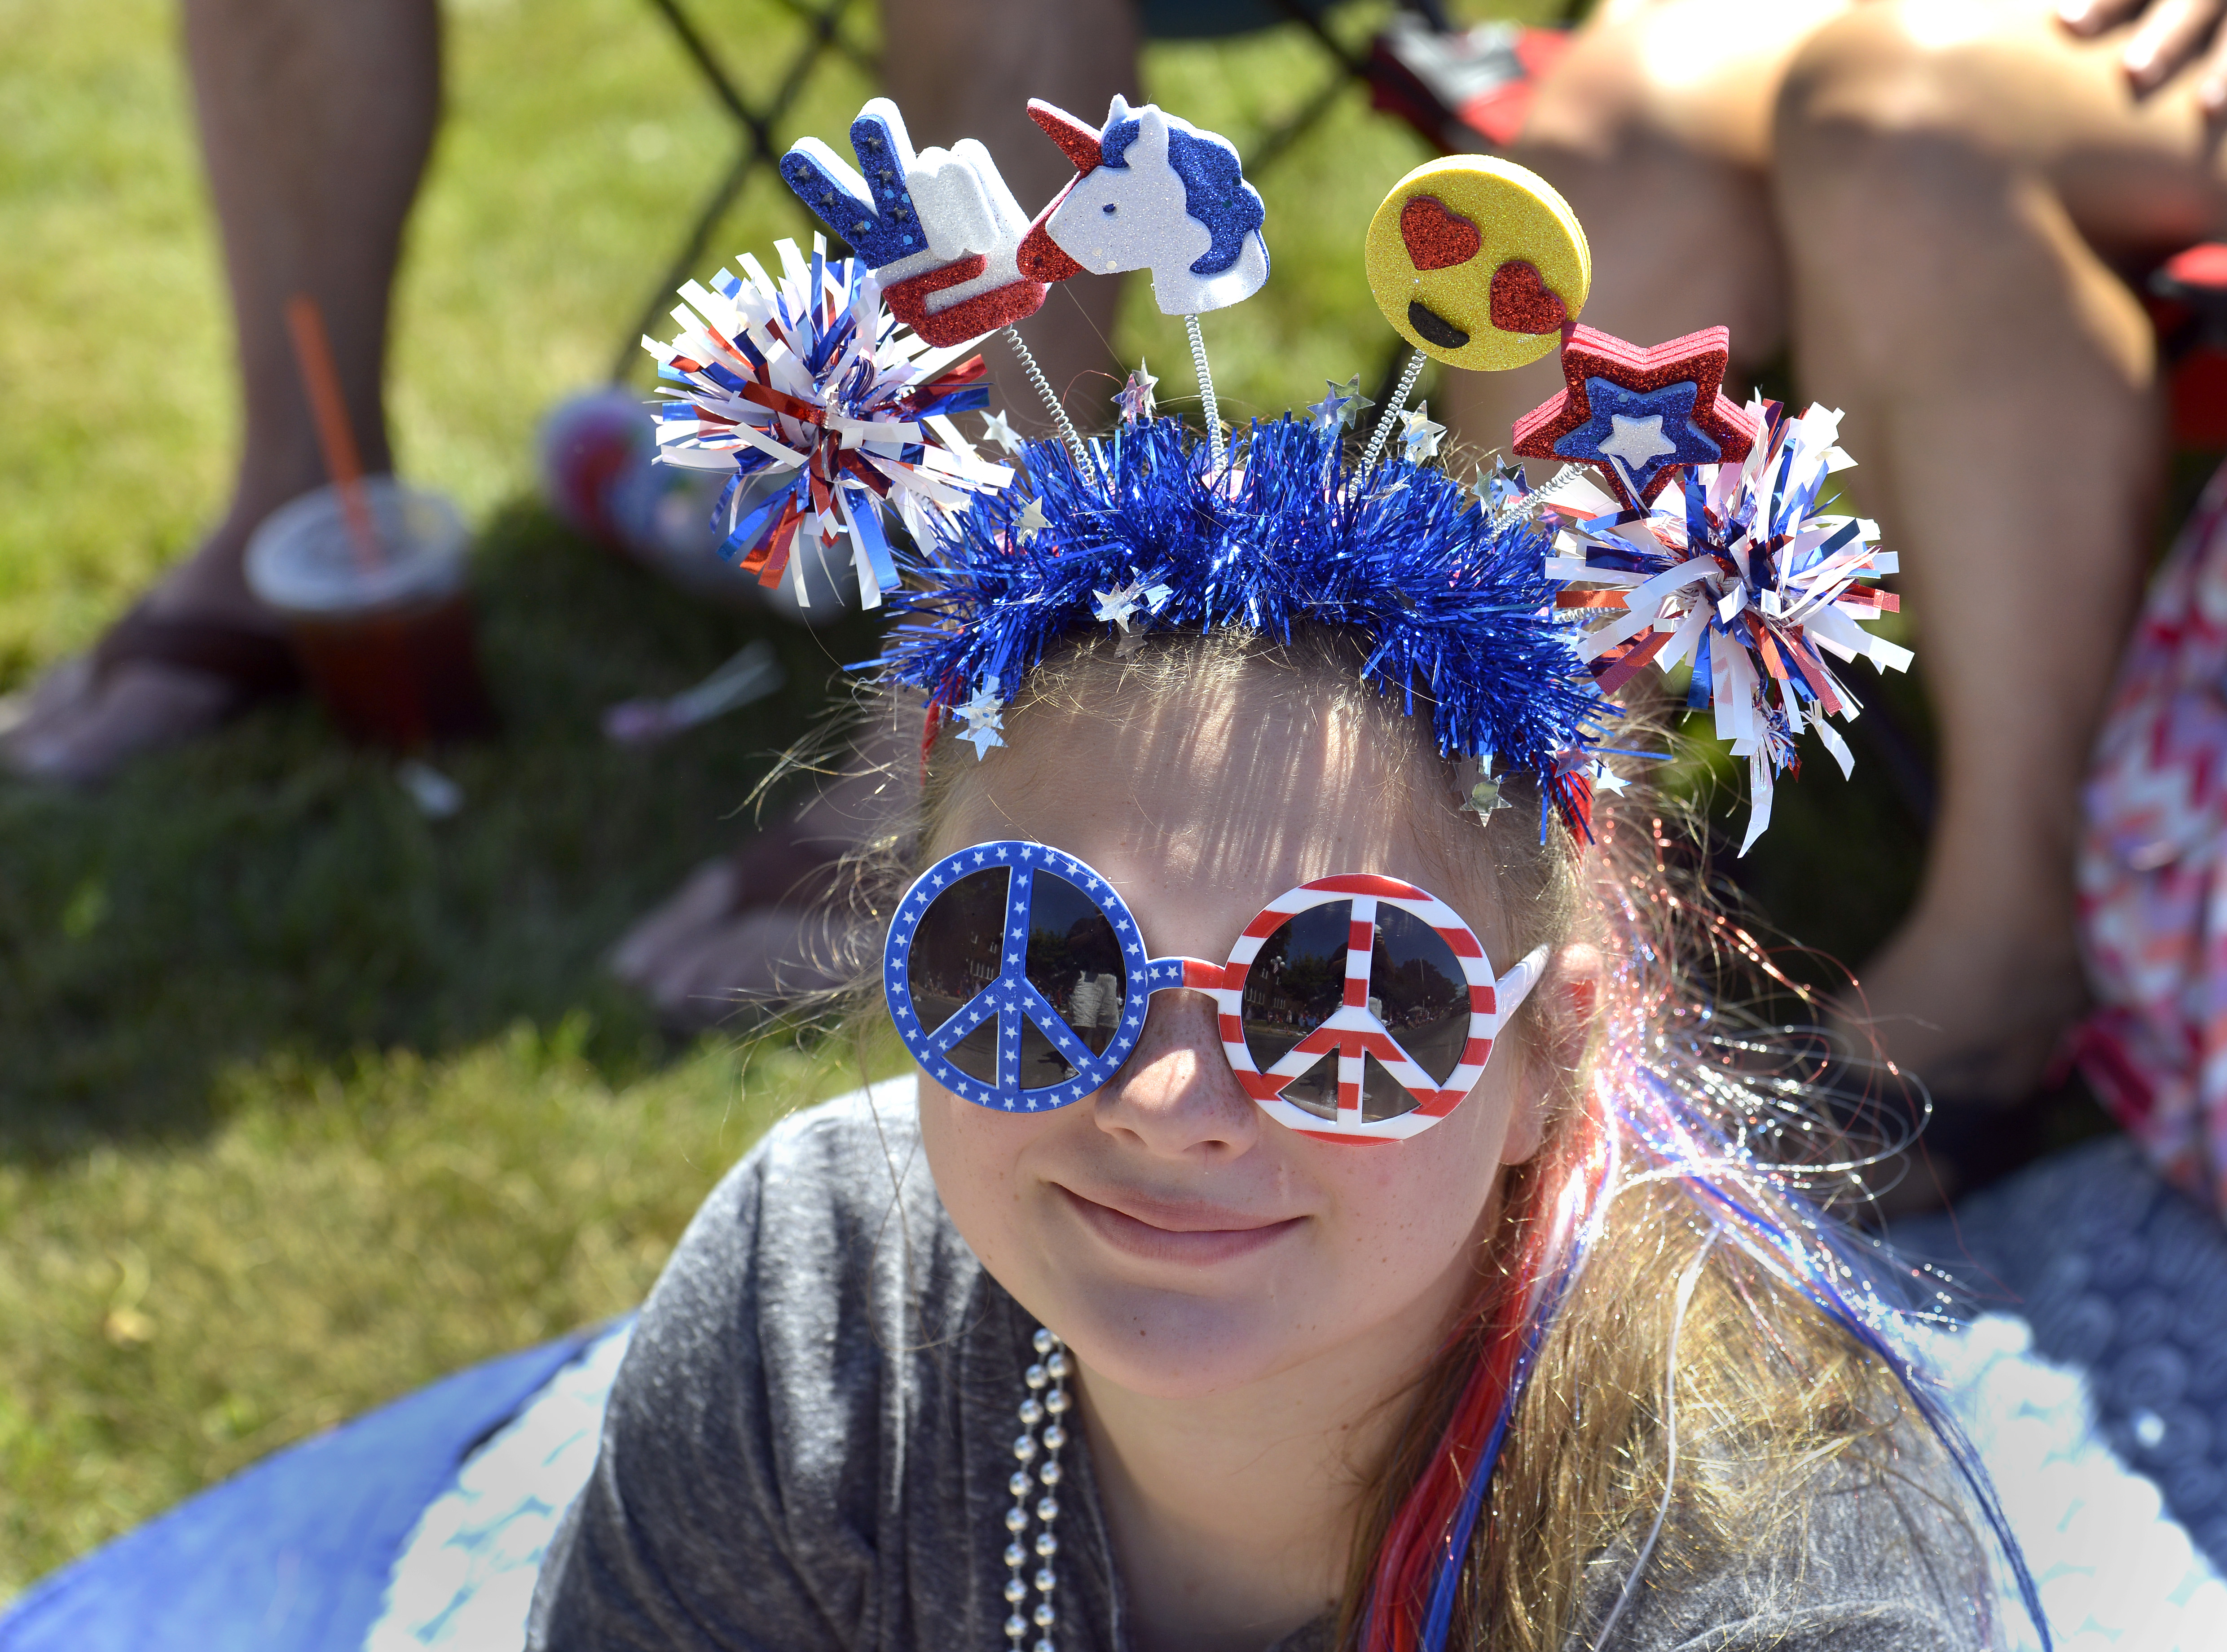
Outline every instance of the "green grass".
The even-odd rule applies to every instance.
[[[713,1049],[629,1083],[614,1084],[586,1053],[593,1035],[584,1013],[539,1031],[526,1021],[440,1060],[398,1050],[332,1061],[270,1056],[219,1072],[207,1087],[222,1121],[188,1140],[96,1145],[58,1174],[0,1166],[0,1212],[10,1260],[0,1271],[0,1553],[16,1585],[277,1447],[459,1365],[628,1310],[641,1299],[696,1204],[725,1167],[774,1117],[889,1064],[888,1052],[826,1049],[817,1057]]]
[[[475,571],[486,667],[506,723],[501,740],[440,758],[468,798],[459,817],[432,824],[409,805],[387,760],[341,747],[307,705],[258,714],[199,748],[144,763],[92,798],[0,782],[0,1596],[258,1456],[465,1363],[616,1312],[638,1300],[701,1194],[771,1117],[858,1081],[856,1052],[667,1041],[600,964],[631,917],[746,827],[737,813],[772,756],[820,711],[835,664],[868,651],[871,625],[813,635],[696,606],[560,533],[526,500],[533,422],[545,406],[603,374],[732,139],[640,0],[455,0],[448,10],[450,115],[409,241],[390,385],[402,470],[462,500],[482,530]],[[86,644],[220,510],[233,427],[227,323],[167,3],[125,0],[89,10],[0,0],[0,691]],[[1209,328],[1225,411],[1235,418],[1314,398],[1324,378],[1381,372],[1389,342],[1362,284],[1357,237],[1385,186],[1423,151],[1352,95],[1264,176],[1277,278]],[[1153,48],[1146,84],[1169,105],[1246,143],[1322,84],[1325,65],[1304,39],[1284,30],[1235,42]],[[687,685],[761,631],[784,651],[791,686],[769,704],[648,753],[616,750],[596,730],[609,702]],[[710,14],[744,80],[762,90],[783,62],[796,28],[777,0],[732,0]],[[1180,335],[1135,284],[1117,343],[1156,364],[1172,403],[1190,376]],[[769,177],[737,203],[707,265],[804,225]],[[868,84],[839,66],[816,81],[788,129],[839,134]],[[1781,792],[1788,816],[1843,807],[1831,778]],[[1852,913],[1839,945],[1859,949],[1876,910]],[[1798,861],[1775,861],[1789,891],[1821,881]],[[1910,840],[1883,805],[1879,843]]]

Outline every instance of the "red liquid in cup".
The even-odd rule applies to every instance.
[[[340,730],[353,740],[401,749],[492,733],[496,719],[476,662],[473,611],[465,585],[467,533],[452,506],[380,475],[361,483],[361,510],[352,523],[335,489],[322,488],[284,506],[259,527],[246,552],[247,577],[258,596],[284,620],[305,675]]]
[[[468,595],[461,591],[440,602],[351,616],[289,616],[290,637],[304,673],[336,726],[354,741],[407,750],[435,743],[481,737],[495,732],[495,716],[477,667],[473,612]]]

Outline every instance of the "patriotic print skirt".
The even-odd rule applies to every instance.
[[[2077,1036],[2074,1056],[2089,1083],[2166,1178],[2227,1214],[2227,467],[2215,475],[2150,589],[2120,673],[2086,787],[2077,877],[2082,943],[2101,1008]]]

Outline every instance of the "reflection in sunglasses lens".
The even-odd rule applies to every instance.
[[[1441,1086],[1460,1064],[1469,1033],[1471,1008],[1468,985],[1458,956],[1435,928],[1402,909],[1380,905],[1371,967],[1371,1006],[1393,1041]],[[1420,1100],[1371,1058],[1366,1064],[1362,1098],[1363,1119],[1394,1117],[1413,1110]]]
[[[1268,936],[1247,974],[1241,1005],[1241,1022],[1246,1044],[1257,1069],[1265,1073],[1337,1011],[1343,1000],[1350,923],[1350,903],[1339,901],[1311,908],[1295,915]],[[1333,1051],[1285,1087],[1283,1098],[1327,1119],[1337,1113],[1337,1057]]]
[[[1063,878],[1041,868],[1032,876],[1025,972],[1030,981],[1067,1023],[1072,1032],[1094,1054],[1103,1054],[1119,1029],[1127,1001],[1126,976],[1121,946],[1111,922],[1082,890]],[[1075,1071],[1031,1022],[1022,1036],[1022,1085],[1031,1088],[1065,1081]]]
[[[999,866],[956,879],[935,898],[919,921],[908,960],[908,985],[914,1013],[923,1034],[932,1034],[999,977],[1010,872]],[[977,1081],[995,1084],[998,1023],[995,1015],[986,1017],[947,1053],[951,1065]]]
[[[1471,1008],[1466,979],[1452,946],[1428,924],[1399,907],[1379,905],[1368,994],[1368,1008],[1394,1043],[1440,1085],[1458,1068],[1468,1038]],[[1271,934],[1248,972],[1242,1001],[1242,1025],[1247,1045],[1256,1066],[1264,1073],[1338,1010],[1344,999],[1350,920],[1350,903],[1338,901],[1301,912]],[[1371,1055],[1363,1058],[1362,1113],[1370,1122],[1413,1112],[1420,1101]],[[1337,1057],[1333,1049],[1284,1088],[1283,1097],[1326,1119],[1337,1113]]]
[[[1041,868],[1031,877],[1024,968],[1028,979],[1093,1054],[1104,1054],[1120,1027],[1129,996],[1122,948],[1111,922],[1079,888]],[[998,979],[1006,946],[1019,938],[1006,934],[1009,870],[998,866],[957,878],[933,900],[917,924],[907,966],[913,1010],[922,1032],[931,1035]],[[1020,1040],[1020,1085],[1026,1090],[1043,1088],[1071,1080],[1077,1071],[1033,1021],[1024,1020]],[[947,1054],[952,1067],[985,1083],[997,1083],[998,1017],[993,1012],[968,1031]]]

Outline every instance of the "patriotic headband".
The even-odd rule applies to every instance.
[[[1118,98],[1101,128],[1039,102],[1030,113],[1077,169],[1069,186],[1028,220],[980,143],[916,150],[893,103],[873,99],[852,126],[856,169],[814,139],[790,150],[782,175],[856,258],[781,244],[778,281],[756,262],[684,289],[676,340],[643,342],[660,360],[661,457],[732,473],[719,514],[726,554],[769,586],[791,571],[802,594],[801,552],[848,552],[865,607],[889,605],[898,618],[872,673],[924,693],[931,716],[986,753],[1029,673],[1065,639],[1097,631],[1132,647],[1152,632],[1236,629],[1288,641],[1301,628],[1345,630],[1362,647],[1362,679],[1430,719],[1441,753],[1473,762],[1468,807],[1489,815],[1508,775],[1529,775],[1548,817],[1588,837],[1593,791],[1625,783],[1610,763],[1621,711],[1611,698],[1644,669],[1691,671],[1685,698],[1748,763],[1752,810],[1743,854],[1769,823],[1773,788],[1809,728],[1847,773],[1854,756],[1833,724],[1860,709],[1835,664],[1905,669],[1910,654],[1861,626],[1898,603],[1869,582],[1896,571],[1871,522],[1820,512],[1830,475],[1854,462],[1835,443],[1838,413],[1723,397],[1729,334],[1716,327],[1646,350],[1576,322],[1590,288],[1590,250],[1568,205],[1535,174],[1489,156],[1451,156],[1411,171],[1385,198],[1364,238],[1372,295],[1414,353],[1357,459],[1345,440],[1363,408],[1357,374],[1308,408],[1224,438],[1197,316],[1251,296],[1268,276],[1262,207],[1227,139]],[[1203,439],[1154,411],[1152,377],[1132,373],[1113,433],[1088,440],[1068,419],[1015,328],[1058,279],[1148,269],[1162,310],[1185,317],[1207,425]],[[1426,360],[1490,371],[1559,352],[1567,388],[1515,426],[1513,453],[1564,464],[1537,490],[1504,467],[1459,484],[1434,462],[1444,428],[1406,405]],[[1061,441],[1026,444],[987,414],[982,453],[954,418],[988,404],[979,341],[1000,328],[1054,414]]]

